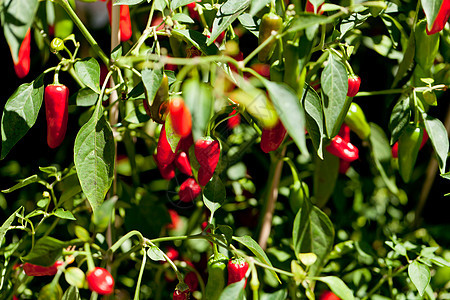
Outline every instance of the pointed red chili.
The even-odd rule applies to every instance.
[[[450,0],[443,0],[441,6],[437,15],[431,27],[431,29],[428,29],[428,25],[426,29],[428,35],[431,35],[441,31],[445,26],[450,16]]]
[[[191,132],[192,124],[192,120],[190,112],[188,108],[185,104],[183,99],[179,97],[172,99],[169,103],[169,110],[173,128],[175,133],[183,137],[187,137]]]
[[[174,163],[171,163],[167,165],[161,165],[157,164],[158,166],[158,168],[162,177],[167,180],[170,180],[175,177],[175,167]]]
[[[30,67],[30,61],[31,39],[30,30],[29,28],[23,40],[19,49],[18,57],[17,61],[13,61],[14,63],[14,67],[16,74],[19,78],[23,78],[29,73]]]
[[[45,105],[47,125],[47,142],[50,148],[55,148],[59,146],[64,139],[67,127],[68,117],[68,102],[69,92],[68,88],[64,85],[60,84],[52,84],[45,87]]]
[[[351,76],[349,76],[348,81],[348,89],[347,96],[349,97],[353,97],[358,93],[360,86],[361,82],[361,78],[359,76],[355,75]]]
[[[119,26],[120,34],[120,38],[122,42],[126,41],[130,39],[132,34],[131,20],[130,19],[129,6],[127,5],[120,5],[120,17]],[[112,4],[112,0],[108,0],[110,1],[107,1],[107,5],[109,16],[110,24],[111,22]]]
[[[227,120],[227,124],[230,129],[232,129],[240,125],[241,116],[240,115],[236,110],[237,109],[233,109],[233,110],[230,114],[229,112],[229,116],[232,116],[228,119]]]
[[[43,266],[36,265],[28,263],[24,263],[23,265],[23,269],[26,275],[31,276],[52,276],[56,274],[58,270],[58,267],[64,264],[64,262],[62,261],[57,261],[52,265],[47,267]]]
[[[176,155],[172,150],[167,138],[165,127],[165,123],[161,129],[161,130],[157,146],[156,159],[157,163],[162,166],[171,164],[174,160]]]
[[[188,178],[180,185],[180,189],[178,193],[181,201],[187,203],[192,201],[198,196],[201,194],[201,188],[193,178]]]
[[[220,155],[220,147],[219,142],[209,137],[200,139],[195,142],[195,147],[194,145],[196,159],[200,165],[204,170],[205,173],[212,176],[219,161]]]
[[[188,155],[187,156],[186,152],[179,152],[176,157],[175,160],[175,166],[183,173],[189,176],[192,176],[192,171]]]

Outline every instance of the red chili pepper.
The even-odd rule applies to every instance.
[[[190,297],[190,293],[189,289],[188,289],[184,291],[180,291],[176,289],[173,294],[173,300],[188,300]]]
[[[55,148],[59,146],[64,139],[67,127],[68,117],[68,102],[69,92],[68,88],[64,85],[60,84],[52,84],[45,87],[45,105],[47,125],[47,142],[50,148]]]
[[[128,5],[120,5],[120,20],[119,22],[120,38],[122,42],[126,41],[130,39],[132,34],[132,30],[130,16],[129,9]],[[112,1],[110,0],[107,3],[107,8],[108,10],[110,23],[111,23],[112,5]]]
[[[176,152],[173,152],[167,139],[166,131],[165,128],[165,124],[163,124],[160,134],[157,146],[156,159],[158,166],[170,165],[174,160],[176,156]]]
[[[266,78],[266,79],[270,79],[270,66],[269,64],[261,63],[256,63],[252,65],[251,64],[251,69],[255,70],[258,74]]]
[[[211,179],[214,173],[209,171],[205,168],[204,167],[200,167],[198,171],[198,183],[203,186],[205,186]]]
[[[105,269],[100,267],[96,267],[87,273],[86,278],[90,290],[96,292],[101,295],[107,295],[112,293],[114,289],[114,280],[110,273]]]
[[[358,93],[360,86],[361,82],[361,78],[359,76],[355,75],[354,76],[350,76],[348,79],[348,89],[347,96],[349,97],[353,97]]]
[[[341,127],[340,131],[339,131],[338,135],[341,136],[344,141],[349,142],[350,142],[350,134],[351,130],[349,126],[344,123]],[[339,173],[341,174],[345,174],[348,170],[350,168],[351,162],[341,159],[340,158],[339,165]]]
[[[171,163],[167,165],[161,165],[157,163],[161,176],[166,180],[170,180],[175,177],[175,167],[174,163]]]
[[[340,300],[340,298],[332,292],[330,291],[325,291],[319,296],[319,300]]]
[[[428,29],[428,25],[426,29],[428,35],[431,35],[441,31],[445,26],[450,16],[450,0],[443,0],[441,6],[437,15],[431,27],[431,29]]]
[[[178,153],[175,159],[175,166],[183,173],[189,176],[191,176],[193,175],[189,159],[189,158],[185,151],[184,153],[183,151]]]
[[[188,108],[185,104],[183,99],[179,97],[171,99],[169,103],[169,110],[173,128],[175,133],[183,137],[187,137],[191,132],[192,124],[192,120],[190,112]]]
[[[227,120],[227,124],[230,129],[234,129],[236,127],[240,125],[240,123],[241,117],[239,113],[237,113],[236,109],[232,109],[234,110],[230,113],[229,112],[229,116],[233,116],[228,119]]]
[[[56,261],[52,266],[48,266],[48,267],[36,265],[28,263],[23,264],[23,269],[26,275],[31,276],[52,276],[56,274],[58,270],[58,267],[64,264],[64,262],[62,261]]]
[[[308,0],[306,4],[306,6],[305,10],[306,12],[315,13],[313,4]],[[324,14],[323,13],[322,8],[323,4],[321,4],[317,9],[317,13],[320,15]]]
[[[359,149],[349,142],[346,142],[341,136],[337,135],[331,140],[331,142],[326,148],[327,151],[343,160],[351,162],[359,158]]]
[[[262,133],[261,139],[260,146],[263,152],[268,153],[277,149],[281,144],[285,137],[287,132],[280,119],[277,123],[273,128],[263,128]]]
[[[192,201],[198,196],[201,194],[201,188],[196,181],[192,178],[188,178],[180,185],[180,189],[178,193],[179,196],[181,201],[187,203]]]
[[[168,247],[166,254],[169,259],[173,261],[178,259],[179,257],[179,253],[176,249],[172,247]]]
[[[194,146],[195,154],[197,160],[200,165],[199,173],[199,183],[203,185],[204,180],[200,180],[200,175],[203,178],[210,176],[208,180],[211,178],[219,161],[220,155],[220,147],[219,142],[209,137],[205,137],[196,141]]]
[[[189,290],[192,291],[196,291],[198,287],[199,284],[197,276],[192,270],[185,275],[184,282],[189,286]]]
[[[423,136],[421,144],[419,150],[423,148],[423,147],[426,143],[427,142],[429,137],[427,132],[425,128],[424,128],[423,132]],[[392,150],[392,154],[393,158],[398,158],[398,142],[396,142],[393,146],[391,152]]]
[[[19,78],[23,78],[29,73],[30,67],[30,60],[31,40],[30,29],[28,29],[19,49],[18,57],[17,61],[13,60],[15,72],[16,74]]]
[[[179,149],[184,152],[186,153],[190,153],[189,152],[190,147],[194,144],[193,140],[192,131],[188,136],[180,139],[179,144]]]
[[[244,278],[249,267],[249,264],[241,257],[238,258],[230,259],[227,266],[228,274],[228,285],[232,284],[233,283],[238,282]],[[246,285],[246,281],[244,287],[244,289]]]
[[[171,219],[171,223],[170,223],[165,227],[168,229],[176,229],[178,227],[180,220],[180,218],[178,214],[175,210],[171,209],[168,210]]]
[[[198,12],[196,8],[196,2],[201,2],[201,0],[197,0],[188,4],[187,5],[190,17],[194,20],[199,21],[200,21],[200,17]]]

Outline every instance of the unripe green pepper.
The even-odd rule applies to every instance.
[[[285,65],[284,82],[296,91],[297,91],[299,86],[298,77],[300,72],[299,65],[299,53],[297,48],[298,46],[289,42],[284,44],[284,51],[283,53],[285,61]]]
[[[398,142],[398,154],[399,172],[404,182],[406,183],[410,181],[411,177],[421,144],[423,136],[423,129],[419,127],[409,124],[400,136]]]
[[[208,279],[207,284],[205,288],[205,299],[212,300],[217,300],[220,296],[227,283],[227,270],[228,258],[224,255],[220,253],[213,255],[209,258],[207,266],[208,272]]]
[[[415,61],[425,70],[429,69],[433,66],[435,58],[438,52],[439,48],[439,35],[428,35],[426,31],[427,23],[425,19],[416,24],[415,31]]]
[[[275,60],[270,67],[270,80],[274,82],[283,82],[284,71],[284,67],[283,63],[278,60]]]
[[[262,18],[259,29],[259,46],[272,35],[272,31],[278,31],[281,29],[283,21],[281,17],[271,12],[266,14]],[[258,54],[258,59],[262,62],[267,62],[270,58],[276,41],[275,39],[269,43],[264,47],[261,50]]]
[[[366,140],[369,137],[370,133],[370,127],[366,120],[365,116],[363,111],[359,105],[353,102],[352,102],[345,118],[345,123],[348,125],[350,129],[356,133],[362,140]]]
[[[290,186],[289,201],[291,208],[294,213],[297,213],[302,206],[305,199],[309,198],[309,190],[308,186],[305,182],[298,180],[297,180]]]

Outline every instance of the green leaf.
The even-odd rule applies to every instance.
[[[394,144],[398,139],[401,134],[408,123],[409,123],[411,110],[410,107],[410,99],[408,95],[402,95],[394,107],[391,114],[389,124],[389,130],[391,133],[390,145]]]
[[[347,71],[343,63],[335,55],[331,53],[328,58],[328,62],[321,75],[321,85],[324,93],[327,97],[323,97],[323,106],[327,136],[330,138],[334,137],[339,131],[351,103],[351,98],[347,98],[348,82],[348,78]]]
[[[353,13],[345,19],[342,20],[340,26],[339,25],[340,38],[342,39],[347,33],[363,24],[371,15],[368,10],[367,10],[363,12]]]
[[[264,251],[258,243],[249,236],[245,235],[240,237],[233,236],[233,239],[238,242],[245,246],[264,263],[272,267],[272,264]],[[270,269],[271,274],[277,279],[280,284],[281,282],[278,276],[275,271],[271,270]]]
[[[146,113],[143,105],[137,105],[126,115],[124,119],[128,122],[135,124],[139,124],[144,123],[150,120],[150,116]],[[142,101],[146,101],[145,99]]]
[[[57,258],[61,256],[62,250],[64,248],[67,246],[66,243],[51,237],[47,236],[38,240],[30,252],[25,256],[20,259],[25,262],[42,266],[49,266],[53,264],[57,259]]]
[[[254,0],[250,2],[252,3],[251,4],[249,14],[252,16],[254,16],[267,5],[270,3],[270,0]]]
[[[259,37],[258,25],[257,24],[254,18],[248,13],[242,13],[238,18],[239,21],[244,28],[253,34],[257,37]]]
[[[227,29],[229,25],[233,23],[239,15],[241,15],[249,6],[252,0],[228,0],[220,6],[216,14],[216,16],[213,22],[211,36],[208,38],[207,43],[208,46],[212,44],[217,37],[225,30]]]
[[[7,231],[8,231],[16,216],[16,214],[24,207],[20,206],[15,212],[9,216],[7,220],[4,222],[0,228],[0,247],[5,236]]]
[[[421,0],[422,7],[425,13],[427,22],[427,26],[430,30],[431,29],[439,12],[440,8],[445,0]]]
[[[39,181],[40,180],[39,176],[36,174],[21,180],[15,185],[10,188],[0,191],[4,193],[9,193],[21,188],[28,185]]]
[[[313,177],[313,192],[314,198],[316,203],[321,206],[326,203],[333,193],[339,173],[338,174],[339,166],[339,158],[333,155],[327,151],[324,152],[323,160],[316,157],[315,161],[315,167]]]
[[[231,299],[236,300],[241,300],[245,299],[245,291],[244,287],[246,280],[245,278],[239,281],[226,286],[225,288],[220,295],[219,300],[227,300]]]
[[[261,300],[283,300],[287,299],[287,291],[286,289],[282,289],[272,293],[265,293],[261,295]]]
[[[95,225],[98,232],[102,232],[106,230],[112,218],[112,217],[117,199],[118,198],[110,198],[102,203],[100,207],[92,214],[92,221],[94,225]]]
[[[428,35],[426,31],[426,21],[422,20],[416,24],[415,33],[416,48],[415,51],[415,61],[420,65],[422,69],[427,70],[431,69],[434,64],[435,57],[438,55],[439,47],[439,41],[440,37],[439,34]]]
[[[415,54],[415,38],[414,31],[411,31],[410,37],[409,37],[407,46],[403,54],[403,58],[398,68],[393,81],[391,88],[395,87],[398,83],[403,77],[410,67],[413,62]]]
[[[179,141],[181,140],[181,136],[177,135],[174,130],[173,128],[172,121],[170,115],[170,113],[168,113],[166,117],[165,124],[164,128],[166,132],[166,137],[171,148],[172,152],[174,152],[175,154]]]
[[[319,158],[323,159],[323,145],[324,127],[323,112],[320,98],[316,91],[308,85],[306,85],[303,94],[303,102],[306,118],[306,128]]]
[[[267,80],[263,80],[263,83],[268,91],[270,97],[279,117],[287,131],[301,151],[303,155],[308,156],[310,155],[306,146],[305,133],[303,129],[305,126],[305,114],[302,106],[294,90],[284,83],[274,82]]]
[[[425,126],[430,139],[438,161],[440,170],[441,173],[445,173],[446,167],[446,162],[449,150],[449,143],[448,134],[444,125],[440,120],[429,115],[422,111],[422,116],[424,120]]]
[[[183,13],[178,13],[173,15],[172,19],[179,22],[180,23],[186,23],[191,24],[195,23],[195,21],[187,15]],[[192,0],[188,0],[190,1]]]
[[[174,0],[170,1],[170,9],[174,11],[175,10],[179,7],[184,6],[188,4],[193,2],[193,0]]]
[[[79,131],[76,138],[74,148],[74,161],[81,187],[94,211],[103,203],[105,197],[112,183],[114,174],[115,150],[114,139],[111,128],[104,116],[101,101],[98,101],[96,108],[90,119]]]
[[[43,80],[43,75],[39,75],[33,82],[20,85],[6,103],[3,112],[1,123],[2,146],[0,159],[4,159],[11,149],[27,132],[35,123],[42,104],[44,91]]]
[[[76,267],[68,267],[70,268],[66,268],[65,273],[64,271],[65,278],[67,282],[68,283],[76,288],[83,288],[85,280],[85,273],[80,269]],[[75,290],[73,292],[76,294]],[[78,296],[79,298],[79,294],[78,292]]]
[[[328,276],[324,277],[320,277],[314,278],[317,280],[326,283],[334,294],[343,300],[353,300],[354,296],[352,290],[348,288],[348,287],[340,278],[333,276]]]
[[[97,60],[91,57],[92,58],[85,58],[81,60],[75,62],[74,67],[75,71],[80,79],[83,83],[94,91],[100,94],[100,66]]]
[[[62,208],[58,208],[52,213],[59,218],[64,219],[75,220],[77,219],[73,216],[72,212],[65,210]]]
[[[312,253],[316,254],[317,258],[316,262],[310,266],[309,273],[311,275],[317,275],[324,264],[328,255],[332,250],[334,238],[334,227],[328,216],[317,207],[312,204],[309,199],[305,199],[302,207],[297,214],[294,221],[293,234],[293,241],[294,249],[296,254],[303,253]]]
[[[197,31],[185,29],[175,29],[170,33],[176,38],[181,39],[188,43],[193,45],[195,47],[201,51],[206,55],[213,55],[217,54],[218,50],[217,46],[214,44],[206,44],[207,37],[201,33]]]
[[[152,104],[157,92],[161,85],[163,77],[163,69],[144,69],[141,71],[142,77],[142,81],[144,85],[147,96],[149,106]]]
[[[225,187],[222,182],[218,176],[214,176],[212,180],[208,182],[203,191],[203,200],[205,204],[211,212],[212,215],[219,208],[220,208],[226,199],[226,192]]]
[[[1,12],[2,18],[2,25],[5,38],[8,43],[14,61],[18,61],[18,55],[20,46],[28,30],[31,26],[34,20],[39,4],[39,0],[3,0],[1,6],[2,10]]]
[[[94,105],[99,97],[98,93],[91,89],[91,88],[86,87],[79,89],[71,98],[70,96],[69,103],[70,105],[74,105],[82,107],[90,107]]]
[[[194,141],[196,141],[204,136],[205,136],[208,125],[213,113],[213,106],[214,102],[213,95],[213,91],[210,85],[200,82],[194,79],[191,79],[184,82],[182,89],[183,94],[185,103],[189,110],[191,114],[192,118],[192,133]]]
[[[429,283],[431,278],[430,270],[429,269],[426,265],[422,264],[417,261],[413,261],[408,267],[408,274],[411,280],[421,296],[424,294],[425,290]]]
[[[314,26],[323,24],[327,24],[333,22],[334,20],[333,18],[329,18],[319,15],[317,15],[309,13],[301,13],[297,15],[296,15],[289,26],[286,31],[289,32],[296,32]]]
[[[156,246],[151,246],[147,251],[147,256],[154,261],[166,261],[166,260],[163,254],[165,254]]]
[[[81,300],[81,296],[80,296],[78,288],[75,286],[71,285],[65,292],[63,295],[61,300]]]

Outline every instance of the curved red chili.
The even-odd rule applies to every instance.
[[[263,152],[268,153],[275,150],[280,146],[283,141],[285,137],[287,132],[280,119],[278,122],[273,128],[264,128],[262,131],[260,146]]]
[[[17,61],[13,60],[14,64],[14,67],[16,75],[20,78],[24,78],[29,72],[30,68],[30,60],[31,40],[30,29],[28,29],[19,49],[18,57]]]
[[[68,116],[68,102],[69,92],[68,88],[64,85],[60,84],[52,84],[45,87],[45,98],[44,96],[45,103],[46,116],[47,124],[47,142],[50,148],[55,148],[59,146],[64,139],[66,132],[67,128]]]
[[[22,267],[26,275],[31,276],[52,276],[56,274],[58,270],[58,267],[64,264],[64,262],[62,261],[57,261],[52,265],[47,267],[43,266],[36,265],[29,263],[24,263]]]
[[[428,29],[428,25],[426,29],[428,35],[431,35],[441,31],[445,26],[450,16],[450,0],[443,0],[441,6],[437,15],[431,27],[431,29]]]
[[[175,166],[183,173],[189,176],[192,176],[192,171],[188,155],[184,152],[183,151],[178,153],[175,159]]]
[[[156,159],[157,162],[159,166],[162,166],[171,164],[174,160],[176,156],[176,153],[172,151],[171,147],[168,141],[165,128],[165,124],[164,123],[161,129],[159,138],[157,146]]]

